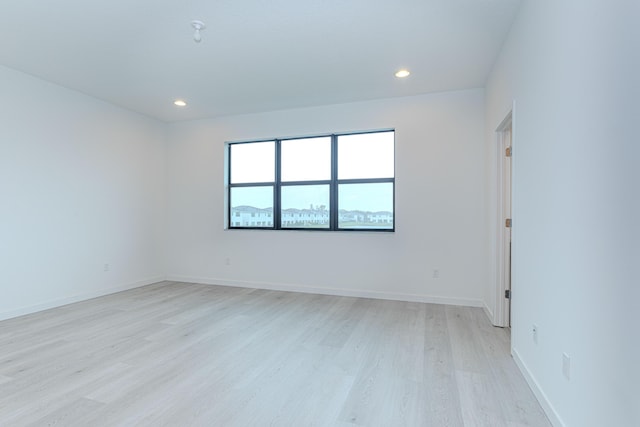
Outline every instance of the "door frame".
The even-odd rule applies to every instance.
[[[496,288],[494,317],[493,322],[495,326],[510,327],[511,299],[505,298],[505,291],[513,288],[513,210],[513,158],[514,134],[514,110],[513,106],[496,129],[497,155],[496,161],[497,169],[496,194],[497,201],[496,210],[496,272]],[[509,231],[512,235],[509,240],[505,224],[505,207],[508,202],[510,206],[512,225]],[[505,149],[511,146],[511,157],[509,163],[505,159]],[[507,178],[509,186],[507,190],[505,189]],[[507,249],[508,242],[512,242]]]

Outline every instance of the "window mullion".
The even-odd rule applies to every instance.
[[[275,158],[275,171],[274,194],[273,214],[274,224],[274,229],[279,230],[281,229],[281,140],[275,140],[275,151],[276,149]]]
[[[338,188],[337,184],[338,176],[337,178],[338,168],[337,143],[337,137],[335,134],[331,136],[331,172],[330,195],[330,230],[338,230]]]
[[[233,227],[232,209],[231,192],[232,185],[231,184],[231,176],[232,152],[231,145],[227,145],[225,146],[227,157],[227,183],[226,181],[227,186],[226,190],[227,204],[226,209],[227,207],[227,228],[230,229]]]

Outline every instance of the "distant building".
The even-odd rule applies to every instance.
[[[329,226],[329,211],[325,209],[299,209],[291,208],[289,209],[283,209],[281,215],[282,227],[297,227],[320,226]]]
[[[339,210],[339,222],[349,222],[369,224],[377,224],[386,225],[393,224],[393,212],[383,211],[373,212],[356,210],[352,211],[344,210]]]
[[[393,224],[393,213],[386,211],[377,211],[379,212],[375,212],[369,213],[369,216],[370,222],[374,223],[385,224]]]
[[[288,209],[283,209],[281,216],[282,227],[321,227],[329,225],[330,215],[327,209],[316,209],[312,208],[306,209],[299,209],[292,208]],[[230,224],[234,227],[273,227],[273,210],[271,207],[267,208],[258,208],[251,206],[239,206],[232,207]],[[393,213],[386,211],[371,212],[355,210],[351,211],[347,210],[339,210],[339,222],[344,223],[350,223],[368,225],[388,226],[393,224]]]
[[[273,217],[272,208],[258,208],[250,206],[238,206],[232,208],[230,224],[235,227],[273,227]]]

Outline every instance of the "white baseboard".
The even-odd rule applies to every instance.
[[[298,285],[263,282],[253,282],[185,276],[168,276],[166,280],[171,281],[204,284],[248,288],[296,292],[340,296],[367,298],[400,301],[442,304],[475,307],[482,307],[483,303],[481,300],[471,299],[421,295],[367,290],[359,290],[324,287],[315,287]]]
[[[46,302],[24,307],[10,311],[0,312],[0,321],[41,311],[102,296],[119,292],[136,288],[165,280],[165,276],[158,276],[133,282],[127,284],[114,287],[103,288],[89,292],[52,300]]]
[[[492,310],[487,306],[486,302],[483,301],[483,303],[482,308],[491,324],[494,324],[494,314]]]
[[[554,427],[564,427],[565,425],[544,392],[542,390],[537,382],[532,375],[524,362],[523,362],[515,348],[512,348],[512,355],[515,362],[543,409],[549,420]]]

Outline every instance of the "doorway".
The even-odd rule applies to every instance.
[[[512,211],[512,186],[513,122],[512,112],[510,111],[496,130],[497,140],[497,182],[496,191],[498,204],[497,208],[496,269],[497,286],[496,307],[494,321],[495,326],[511,327],[512,265],[512,244],[512,228],[513,224]]]

